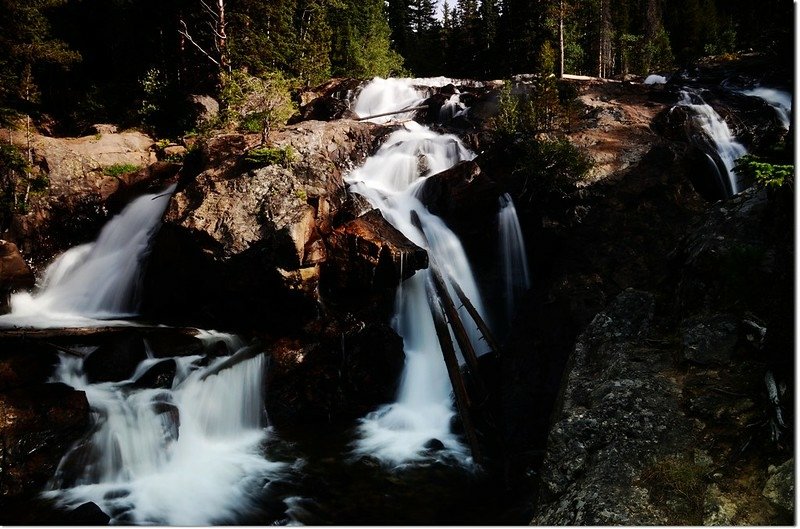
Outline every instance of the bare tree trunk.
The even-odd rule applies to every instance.
[[[565,72],[564,68],[565,56],[564,31],[564,0],[559,0],[559,56],[558,77],[563,78]]]

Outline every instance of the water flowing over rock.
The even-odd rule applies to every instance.
[[[437,438],[445,447],[444,453],[463,461],[467,452],[449,426],[454,415],[450,384],[430,312],[427,289],[429,271],[419,272],[398,287],[393,326],[403,339],[406,356],[406,363],[396,402],[377,410],[363,419],[355,451],[357,455],[376,457],[392,465],[426,458],[425,444]],[[460,161],[475,157],[456,137],[438,134],[414,122],[409,122],[389,136],[379,150],[347,178],[351,190],[366,197],[391,224],[417,245],[426,248],[432,260],[457,282],[481,313],[483,306],[469,264],[460,242],[441,220],[426,209],[418,197],[426,177],[448,169]],[[414,88],[413,80],[377,79],[363,89],[354,106],[359,115],[368,116],[417,105],[424,95]],[[470,338],[475,347],[484,350],[476,330]],[[419,220],[424,236],[412,221],[415,215]],[[462,318],[470,318],[463,308]],[[391,117],[402,119],[411,115]]]
[[[0,319],[0,325],[25,325],[40,326],[44,324],[57,325],[85,325],[93,319],[107,319],[134,315],[138,312],[140,284],[152,237],[160,225],[163,212],[175,186],[160,193],[139,197],[119,215],[106,224],[95,242],[74,247],[60,256],[48,267],[41,289],[33,294],[16,294],[11,301],[11,314]]]
[[[509,321],[514,317],[515,301],[529,289],[531,285],[525,243],[512,197],[506,192],[499,198],[500,208],[498,215],[499,241],[499,253],[503,268],[505,290],[507,317]]]
[[[92,431],[63,458],[45,496],[67,508],[76,507],[88,501],[94,502],[117,523],[184,525],[235,522],[243,511],[253,508],[255,500],[266,482],[280,473],[283,465],[265,459],[258,448],[266,436],[263,398],[265,361],[262,354],[218,372],[214,368],[226,361],[227,356],[218,358],[205,369],[198,366],[199,356],[176,359],[176,379],[171,388],[122,391],[119,384],[93,384],[88,382],[80,359],[63,356],[57,375],[60,380],[85,391],[98,419]],[[136,370],[145,376],[152,361],[144,360]]]

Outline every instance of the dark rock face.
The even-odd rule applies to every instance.
[[[45,383],[54,370],[58,362],[58,357],[54,350],[48,349],[24,342],[3,342],[0,347],[0,391],[4,391],[22,387],[27,385]]]
[[[104,382],[116,382],[125,380],[131,377],[140,363],[148,357],[142,339],[137,334],[132,334],[102,345],[88,356],[83,364],[88,379],[91,383]]]
[[[156,363],[134,382],[135,386],[141,388],[171,388],[176,371],[177,365],[174,359],[168,359]]]
[[[312,340],[281,340],[270,349],[271,363],[268,377],[266,402],[270,419],[277,427],[290,427],[303,424],[330,425],[362,416],[379,405],[390,401],[394,398],[404,360],[402,340],[387,324],[365,324],[361,322],[352,322],[344,327],[334,326],[324,330],[319,338]]]
[[[60,459],[67,450],[85,431],[89,424],[90,410],[85,394],[62,384],[37,384],[0,393],[0,469],[0,499],[37,493],[54,474]]]
[[[711,364],[727,364],[730,360],[739,339],[738,326],[736,319],[729,315],[716,315],[709,317],[699,318],[684,322],[683,341],[684,351],[683,355],[686,360],[704,365]]]
[[[328,257],[326,268],[330,282],[340,289],[351,287],[357,290],[367,286],[382,288],[395,286],[402,280],[409,278],[418,270],[428,267],[428,253],[414,244],[384,219],[379,210],[374,209],[361,216],[336,228],[327,239]]]
[[[685,435],[691,431],[688,420],[675,412],[678,394],[668,381],[659,375],[657,366],[667,360],[659,352],[637,349],[634,344],[646,337],[654,312],[654,299],[651,294],[628,289],[620,294],[607,309],[597,315],[577,341],[571,360],[572,365],[564,385],[563,401],[555,412],[556,421],[551,431],[542,472],[541,500],[533,523],[547,525],[643,525],[664,523],[663,515],[647,500],[647,490],[635,484],[635,478],[660,445]]]

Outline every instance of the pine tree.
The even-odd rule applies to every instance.
[[[331,76],[331,41],[333,33],[328,21],[328,3],[324,0],[300,0],[298,8],[297,53],[294,58],[293,69],[297,74],[298,78],[308,85],[316,85]]]

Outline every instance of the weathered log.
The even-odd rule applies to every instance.
[[[267,352],[260,343],[256,343],[244,347],[221,363],[208,371],[201,376],[200,380],[203,381],[210,377],[218,374],[223,371],[262,354],[266,354]]]
[[[419,110],[427,109],[429,105],[422,105],[414,107],[407,108],[395,111],[382,113],[358,118],[357,121],[362,121],[375,118],[404,113]]]
[[[67,354],[73,356],[80,358],[84,358],[88,354],[79,352],[74,350],[54,343],[45,341],[44,344],[56,350]]]
[[[131,332],[137,332],[146,334],[157,333],[175,333],[187,336],[195,336],[199,333],[199,329],[188,327],[138,326],[133,325],[119,326],[91,327],[56,328],[18,328],[0,329],[0,341],[7,339],[28,339],[49,340],[63,338],[104,337]]]
[[[466,363],[471,374],[474,386],[480,400],[484,400],[487,394],[486,389],[480,374],[477,355],[469,339],[467,332],[449,293],[439,266],[429,253],[429,259],[432,282],[444,309]],[[421,225],[421,222],[417,213],[412,210],[411,215],[412,223],[418,228],[424,239],[428,242]]]
[[[439,300],[433,293],[433,288],[429,284],[428,289],[429,305],[444,359],[454,392],[457,410],[461,419],[463,428],[475,463],[482,464],[482,460],[476,431],[471,416],[471,404],[461,372],[456,354]]]
[[[487,344],[494,353],[500,355],[500,348],[498,342],[494,337],[488,326],[469,299],[457,283],[448,276],[451,285],[465,308],[473,319]]]

